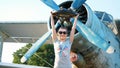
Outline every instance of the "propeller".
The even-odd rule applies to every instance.
[[[46,33],[36,41],[33,45],[27,52],[21,59],[22,64],[23,63],[36,52],[46,41],[50,36],[52,32],[52,30],[50,30]],[[55,27],[57,28],[59,25],[59,23],[56,23]]]
[[[110,48],[111,51],[111,49],[110,44],[104,40],[96,34],[89,28],[83,24],[79,19],[77,22],[76,30],[77,28],[78,32],[80,32],[83,36],[84,37],[89,41],[98,47],[106,51]],[[50,30],[46,33],[40,38],[38,39],[40,40],[36,41],[26,54],[22,57],[21,62],[23,63],[30,57],[31,57],[33,53],[37,51],[42,44],[49,38],[52,32],[51,30]],[[64,11],[64,10],[60,11],[58,10],[61,10],[57,4],[52,0],[39,0],[41,1],[48,6],[57,11],[58,11],[58,14],[56,13],[58,16],[60,13],[60,16],[63,15],[61,16],[65,17],[64,13],[65,15],[67,12],[69,16],[70,15],[73,16],[74,14],[73,12],[73,15],[71,15],[71,11],[70,14],[69,11],[65,10],[65,11],[65,13],[61,11]],[[77,9],[81,7],[81,5],[87,0],[74,0],[71,5],[70,7],[72,11],[73,10],[75,12]],[[55,26],[57,27],[58,26],[57,22]],[[72,18],[73,19],[72,22],[75,20]]]
[[[36,41],[33,45],[21,59],[21,62],[24,63],[28,58],[32,56],[32,54],[34,54],[39,48],[50,36],[52,32],[50,29],[48,32],[44,34],[41,38],[38,38],[40,39]],[[41,1],[48,6],[57,11],[60,10],[59,6],[52,0],[39,0]],[[71,6],[71,8],[75,9],[74,10],[79,8],[86,0],[74,0]],[[57,22],[55,26],[57,27],[58,26]],[[63,14],[64,16],[64,13]],[[68,13],[68,15],[69,15],[69,14]]]
[[[32,56],[32,54],[34,54],[39,48],[50,36],[52,32],[51,30],[46,33],[40,38],[38,38],[40,39],[36,41],[33,45],[27,52],[21,59],[21,62],[24,63],[28,58]],[[44,39],[44,40],[43,41],[43,39]]]

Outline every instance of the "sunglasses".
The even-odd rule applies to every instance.
[[[57,33],[62,34],[67,34],[67,32],[65,31],[60,31]]]

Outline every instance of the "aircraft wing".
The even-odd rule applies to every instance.
[[[50,68],[48,67],[44,67],[40,66],[42,67],[38,66],[29,65],[19,64],[7,63],[0,63],[0,68]]]
[[[0,25],[0,32],[3,36],[4,40],[4,42],[18,42],[29,43],[33,43],[34,42],[46,32],[48,31],[47,24],[46,22],[24,22],[26,23],[20,22],[6,22],[8,23],[4,22],[1,22]]]

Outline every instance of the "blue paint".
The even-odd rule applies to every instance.
[[[50,30],[46,33],[36,41],[33,45],[27,52],[23,57],[24,57],[23,62],[24,62],[34,54],[46,41],[51,35],[52,34],[52,30]],[[60,24],[56,23],[55,27],[58,27],[59,25]]]
[[[109,43],[95,33],[88,27],[85,25],[79,20],[78,19],[76,28],[80,34],[83,34],[81,35],[93,44],[98,47],[104,50],[105,52],[107,50],[110,45]],[[71,20],[73,23],[73,18]]]
[[[39,0],[41,1],[48,6],[55,10],[59,10],[60,9],[58,5],[52,0]]]
[[[78,9],[81,5],[85,3],[86,0],[73,0],[73,4],[72,2],[71,6],[73,9]]]
[[[79,32],[80,33],[89,41],[98,47],[106,51],[110,45],[109,43],[102,38],[96,34],[88,27],[78,20],[76,28]]]

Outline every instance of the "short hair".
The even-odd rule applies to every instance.
[[[60,28],[65,29],[68,31],[67,27],[66,27],[62,25],[58,26],[56,29],[56,31],[57,33]]]

